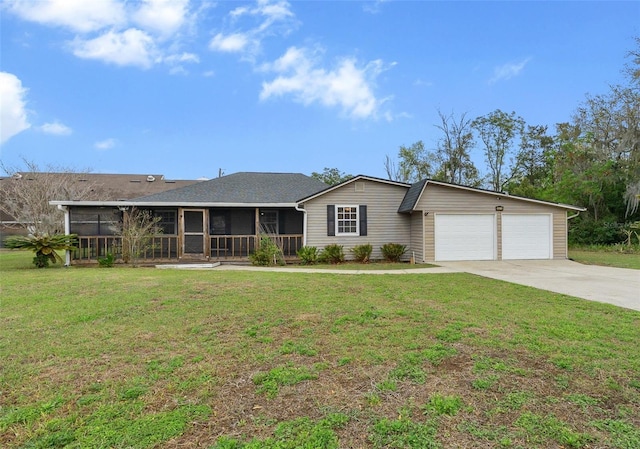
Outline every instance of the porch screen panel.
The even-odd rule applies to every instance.
[[[199,254],[203,253],[203,237],[200,235],[184,235],[184,252],[190,254]]]
[[[70,210],[70,232],[85,236],[96,235],[114,235],[118,233],[119,229],[119,223],[121,214],[119,210],[115,208],[75,208]]]
[[[162,231],[164,235],[177,235],[177,210],[154,210],[154,217],[161,219],[158,224]]]
[[[203,211],[184,211],[184,228],[185,232],[200,233],[204,233],[203,222]]]

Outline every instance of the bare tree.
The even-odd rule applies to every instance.
[[[49,204],[49,201],[66,199],[75,200],[82,200],[88,198],[94,186],[88,182],[79,182],[79,174],[88,172],[64,167],[48,165],[43,169],[34,162],[23,158],[24,168],[10,167],[0,161],[0,169],[5,172],[8,177],[0,180],[0,212],[12,219],[10,223],[2,222],[5,227],[23,228],[35,236],[50,235],[64,231],[64,214]]]
[[[138,259],[153,249],[153,237],[163,233],[160,225],[161,217],[154,217],[152,212],[148,210],[141,210],[134,207],[130,209],[123,211],[123,216],[121,228],[119,234],[122,238],[122,258],[125,263],[131,262],[134,267],[137,266]]]
[[[401,174],[399,169],[396,164],[394,160],[389,157],[389,155],[386,155],[384,165],[387,176],[388,179],[394,181],[400,181]]]
[[[437,111],[442,123],[434,126],[443,132],[443,134],[438,143],[434,158],[439,167],[435,171],[434,178],[447,182],[472,186],[476,186],[480,184],[479,172],[471,160],[470,153],[475,144],[473,134],[471,127],[471,120],[467,118],[465,113],[456,119],[453,113],[448,116],[444,115],[441,111]]]

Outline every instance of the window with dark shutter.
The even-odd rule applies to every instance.
[[[327,235],[330,236],[335,236],[335,205],[327,205]]]
[[[362,236],[367,236],[367,206],[365,205],[360,205],[359,208],[359,235]]]

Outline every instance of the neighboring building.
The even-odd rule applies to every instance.
[[[321,248],[332,243],[343,245],[346,255],[353,246],[370,243],[374,249],[373,258],[381,258],[380,247],[386,243],[399,243],[407,246],[406,259],[413,258],[417,263],[453,260],[567,259],[567,222],[585,208],[511,196],[506,194],[429,180],[408,184],[361,175],[331,187],[305,175],[288,173],[237,173],[182,188],[125,201],[53,201],[67,212],[68,232],[80,234],[80,249],[73,254],[73,261],[92,261],[108,252],[117,254],[119,239],[115,233],[123,211],[133,207],[150,210],[160,218],[164,233],[156,238],[154,248],[146,257],[150,260],[245,260],[255,249],[262,234],[278,240],[287,258],[295,258],[297,250],[305,245]]]
[[[16,183],[38,182],[34,179],[41,175],[51,177],[70,178],[71,183],[77,183],[81,188],[77,189],[86,193],[85,200],[98,201],[108,201],[125,200],[157,193],[171,189],[184,187],[199,182],[199,180],[169,180],[162,175],[130,174],[59,173],[47,173],[17,172],[11,177],[0,177],[0,190],[9,191],[14,188]],[[0,242],[8,235],[22,235],[27,234],[23,226],[12,217],[3,212],[0,206]],[[5,197],[9,195],[1,195]]]

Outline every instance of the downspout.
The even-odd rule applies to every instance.
[[[567,224],[566,228],[567,232],[567,237],[565,245],[566,245],[565,251],[566,253],[566,257],[569,258],[568,241],[568,222],[569,220],[577,217],[580,213],[580,211],[579,211],[575,214],[567,217]]]
[[[306,209],[302,208],[300,208],[298,203],[296,203],[295,207],[295,211],[296,210],[303,213],[303,239],[302,244],[303,242],[303,247],[306,246],[307,242],[307,213]]]
[[[68,207],[62,205],[58,205],[57,208],[65,213],[64,226],[65,224],[65,235],[70,235],[70,211]],[[71,262],[71,254],[70,250],[65,250],[65,266],[70,266]]]

